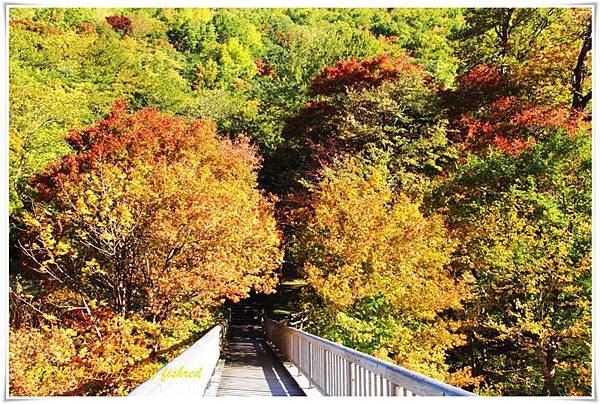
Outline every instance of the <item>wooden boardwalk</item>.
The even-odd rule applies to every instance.
[[[270,348],[265,344],[261,327],[257,324],[237,324],[233,323],[230,328],[229,342],[224,355],[225,361],[216,395],[221,396],[304,396],[305,394]]]

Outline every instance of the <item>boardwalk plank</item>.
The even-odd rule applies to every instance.
[[[232,325],[230,329],[230,336],[228,346],[225,353],[225,361],[216,396],[305,396],[303,391],[271,350],[265,343],[260,331],[260,327],[251,325]]]

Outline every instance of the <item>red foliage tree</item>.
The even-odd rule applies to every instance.
[[[105,18],[107,22],[115,31],[127,34],[131,32],[131,19],[125,16],[110,16]]]
[[[386,55],[371,59],[359,60],[354,58],[336,63],[334,66],[324,68],[323,72],[314,78],[311,83],[311,91],[312,95],[322,95],[329,96],[334,94],[343,92],[349,88],[356,88],[375,87],[381,85],[383,82],[397,78],[400,74],[407,73],[413,73],[422,71],[422,66],[412,63],[410,59],[406,56],[394,58]]]
[[[585,126],[585,115],[577,112],[563,105],[535,105],[528,101],[525,90],[516,86],[494,66],[484,65],[477,67],[457,79],[457,89],[443,92],[452,126],[454,130],[453,141],[462,144],[464,150],[476,153],[486,153],[490,147],[507,154],[516,155],[545,137],[548,131],[562,129],[573,136],[576,131]]]
[[[287,120],[282,132],[285,140],[274,155],[265,162],[265,179],[275,191],[286,193],[299,184],[298,179],[317,180],[322,169],[340,155],[362,153],[368,147],[378,147],[389,141],[402,143],[401,138],[419,137],[435,131],[430,129],[436,124],[436,89],[421,67],[408,56],[392,57],[386,55],[370,59],[358,60],[343,60],[330,67],[325,67],[323,71],[312,80],[310,91],[314,98]],[[430,101],[427,108],[422,107]]]
[[[183,119],[167,115],[161,115],[157,109],[144,109],[133,115],[127,113],[125,101],[121,100],[115,103],[112,111],[106,119],[98,121],[95,125],[81,130],[74,130],[70,132],[66,139],[75,152],[66,156],[57,163],[49,165],[44,173],[33,178],[33,183],[44,198],[52,197],[60,188],[62,183],[67,180],[76,180],[79,175],[93,170],[97,165],[111,161],[118,161],[124,164],[133,156],[146,156],[151,159],[176,159],[185,150],[184,146],[201,140],[193,134],[202,125],[213,124],[206,121],[197,121],[187,126]]]
[[[483,116],[477,117],[473,114],[464,114],[457,124],[461,136],[466,148],[470,151],[478,153],[485,153],[490,146],[506,154],[517,155],[543,138],[548,131],[562,129],[573,135],[583,124],[581,115],[573,114],[567,107],[535,106],[520,101],[513,97],[509,96],[497,99],[490,104]]]
[[[487,65],[480,65],[456,79],[457,89],[443,91],[442,94],[450,110],[450,115],[456,117],[468,111],[471,111],[500,97],[511,95],[515,89],[510,86],[507,80],[495,66]]]
[[[11,392],[22,395],[77,394],[122,394],[155,372],[156,354],[178,346],[214,322],[214,311],[228,298],[234,301],[247,297],[251,292],[272,293],[277,282],[277,269],[281,263],[280,238],[274,217],[273,201],[255,186],[259,158],[246,137],[235,141],[218,136],[215,124],[208,120],[188,121],[149,109],[127,114],[125,102],[117,102],[111,114],[90,127],[70,133],[67,139],[74,151],[34,180],[41,194],[32,194],[31,204],[15,218],[22,271],[11,291]],[[43,371],[50,383],[36,376]]]

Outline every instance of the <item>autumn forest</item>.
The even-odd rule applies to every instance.
[[[591,92],[592,8],[388,9],[109,9],[11,8],[9,16],[9,389],[12,396],[125,395],[222,319],[225,305],[259,295],[268,300],[283,320],[330,340],[481,395],[535,395],[590,396],[592,391],[592,207]]]

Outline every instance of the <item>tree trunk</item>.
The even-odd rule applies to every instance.
[[[558,390],[555,383],[554,355],[555,351],[553,348],[549,348],[545,351],[541,348],[536,348],[536,354],[541,367],[541,371],[544,379],[544,388],[545,394],[552,396],[558,396],[559,394]]]
[[[502,9],[505,13],[502,20],[501,25],[497,31],[496,31],[500,40],[499,44],[500,50],[500,55],[503,57],[507,56],[509,48],[509,39],[511,28],[511,20],[514,13],[514,9]]]
[[[591,100],[592,94],[591,90],[585,95],[583,95],[583,86],[585,78],[587,78],[585,68],[587,63],[586,59],[592,47],[592,42],[591,33],[592,31],[591,20],[582,35],[583,42],[577,61],[576,65],[573,71],[572,84],[573,97],[572,108],[578,111],[584,111],[589,101]]]

